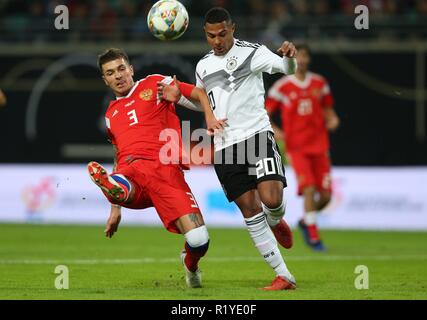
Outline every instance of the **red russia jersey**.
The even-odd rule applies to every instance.
[[[329,150],[329,138],[324,117],[324,108],[333,107],[333,98],[328,83],[322,76],[308,72],[304,81],[300,81],[293,75],[289,76],[285,76],[278,80],[269,91],[266,101],[266,108],[270,113],[280,109],[282,120],[282,124],[285,134],[285,141],[287,150],[291,152],[316,153],[321,153]]]
[[[120,166],[130,162],[135,159],[146,159],[159,160],[163,163],[169,163],[180,164],[183,168],[188,169],[187,161],[181,161],[185,157],[182,150],[181,131],[180,120],[176,113],[174,104],[158,98],[157,89],[157,82],[163,81],[169,83],[172,78],[159,75],[150,75],[145,78],[137,81],[127,96],[118,98],[110,103],[105,116],[107,132],[112,142],[117,148],[117,164]],[[181,92],[185,97],[189,97],[194,87],[194,85],[179,82]]]

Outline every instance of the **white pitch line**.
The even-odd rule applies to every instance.
[[[0,265],[39,265],[52,264],[56,265],[63,264],[88,265],[105,264],[140,264],[163,263],[175,263],[179,262],[179,258],[153,258],[130,259],[47,259],[0,259]],[[389,255],[373,256],[330,256],[326,255],[322,256],[285,256],[285,261],[361,261],[365,260],[370,261],[427,261],[427,255],[406,255],[393,256]],[[239,256],[237,257],[208,257],[203,260],[207,262],[255,262],[262,261],[261,257]]]

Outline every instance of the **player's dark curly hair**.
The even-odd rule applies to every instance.
[[[99,55],[98,56],[98,66],[101,73],[103,72],[102,68],[103,64],[107,63],[114,60],[123,58],[130,65],[130,61],[128,56],[124,50],[117,48],[109,48]]]
[[[224,22],[228,23],[232,23],[232,19],[230,13],[225,9],[221,7],[214,7],[207,12],[205,16],[204,24],[209,23],[211,24]]]

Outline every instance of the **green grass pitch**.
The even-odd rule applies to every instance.
[[[258,289],[270,283],[275,275],[258,254],[245,229],[220,229],[210,228],[211,245],[207,255],[201,263],[204,287],[200,289],[188,289],[185,285],[179,253],[183,245],[183,237],[169,233],[162,228],[151,227],[121,226],[117,234],[111,239],[104,238],[102,226],[68,226],[0,224],[0,299],[164,299],[177,300],[256,299],[281,300],[304,299],[427,299],[427,232],[373,232],[351,231],[323,231],[324,240],[329,249],[327,253],[312,252],[302,243],[301,234],[295,230],[295,246],[290,250],[281,250],[287,265],[296,278],[298,287],[296,291],[265,292]],[[69,290],[57,290],[54,285],[57,276],[54,272],[56,265],[67,265],[69,272]],[[355,267],[363,264],[369,269],[369,289],[357,290],[354,285],[356,277]]]

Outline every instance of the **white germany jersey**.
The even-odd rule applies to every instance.
[[[264,97],[265,93],[262,73],[266,72],[270,74],[281,72],[286,73],[283,59],[269,50],[266,46],[242,41],[235,39],[233,46],[225,56],[215,56],[212,50],[198,62],[196,69],[196,85],[206,90],[216,118],[221,119],[227,118],[229,126],[225,128],[224,133],[214,136],[215,151],[217,151],[247,139],[259,132],[266,131],[273,131],[264,104]]]

